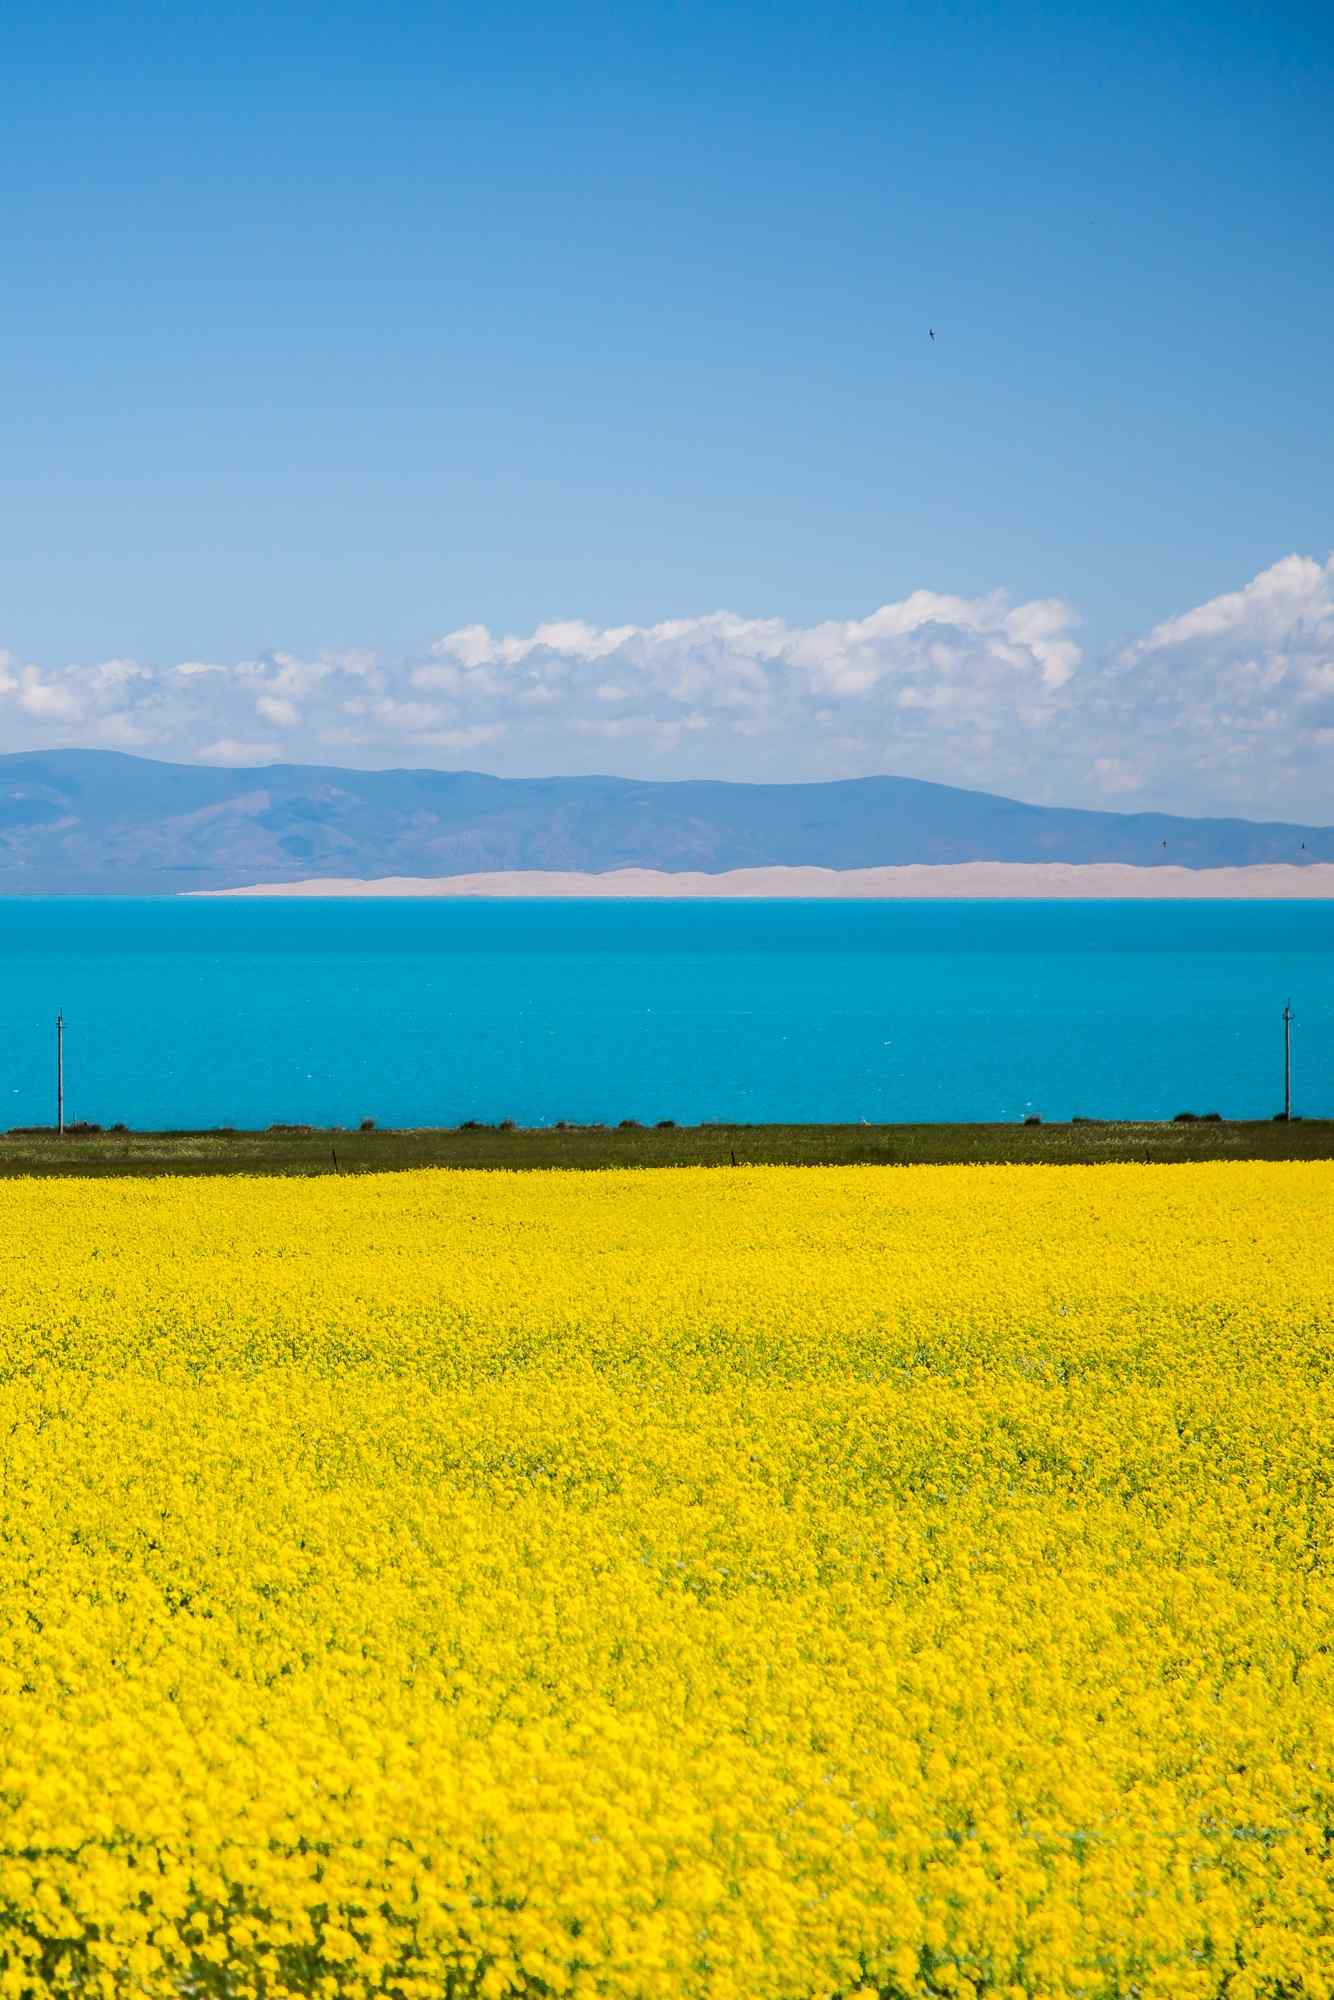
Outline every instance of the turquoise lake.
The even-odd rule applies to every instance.
[[[47,900],[0,901],[0,1126],[53,1122],[55,1014],[66,1015],[66,1117],[150,1128],[281,1122],[435,1124],[477,1120],[857,1121],[1169,1116],[1182,1109],[1268,1117],[1282,1103],[1282,1005],[1294,1002],[1295,1110],[1334,1114],[1334,906],[1314,903],[303,901]]]

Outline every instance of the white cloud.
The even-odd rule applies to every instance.
[[[245,741],[232,738],[221,738],[196,750],[194,760],[201,763],[223,766],[244,767],[280,761],[279,746],[272,742]]]
[[[155,668],[125,659],[42,668],[0,651],[0,743],[5,749],[82,742],[222,765],[290,761],[453,764],[489,747],[488,767],[513,774],[617,770],[628,775],[806,779],[892,772],[1047,800],[1328,819],[1334,763],[1334,564],[1292,555],[1237,589],[1168,619],[1111,659],[1083,659],[1075,609],[1056,596],[1012,604],[1002,592],[972,598],[921,589],[862,616],[803,625],[724,610],[642,626],[553,618],[520,635],[463,625],[416,657],[391,663],[366,652],[272,653],[229,663],[195,659]]]
[[[46,679],[33,666],[25,666],[20,673],[17,685],[17,704],[24,714],[39,721],[62,723],[79,720],[83,712],[82,705],[73,687],[59,680]]]
[[[1334,767],[1323,732],[1334,727],[1334,557],[1325,563],[1293,555],[1265,570],[1240,590],[1221,595],[1162,623],[1111,661],[1091,693],[1087,726],[1126,738],[1124,754],[1161,795],[1169,787],[1222,810],[1261,811],[1276,817],[1334,818]]]
[[[1270,566],[1242,589],[1218,597],[1158,626],[1132,651],[1142,653],[1160,651],[1194,641],[1242,637],[1246,645],[1267,641],[1285,645],[1303,628],[1322,630],[1326,644],[1334,634],[1334,606],[1331,601],[1331,587],[1334,582],[1334,555],[1323,565],[1309,558],[1293,555]]]
[[[154,739],[152,731],[134,722],[129,715],[122,712],[113,713],[96,718],[92,726],[99,746],[133,752],[151,748]]]
[[[446,711],[438,705],[414,700],[398,701],[386,698],[356,707],[351,703],[343,704],[347,712],[369,714],[387,732],[395,736],[412,737],[441,728],[447,720]]]
[[[455,751],[471,750],[500,740],[506,733],[503,723],[473,725],[459,728],[436,730],[423,734],[418,741],[433,747]]]
[[[825,775],[852,751],[853,768],[930,771],[931,761],[971,783],[984,781],[981,754],[1005,764],[1005,752],[1058,719],[1080,658],[1074,610],[1054,598],[1012,607],[1001,594],[975,600],[920,590],[863,618],[795,628],[783,620],[721,612],[646,626],[595,627],[579,619],[547,621],[528,635],[498,634],[473,624],[443,637],[411,677],[416,688],[449,698],[462,713],[511,721],[529,714],[522,733],[530,746],[551,745],[547,767],[558,767],[558,746],[572,738],[599,739],[640,750],[642,766],[671,773],[671,756],[689,739],[693,769],[708,755],[712,774],[775,775]],[[1013,760],[1002,773],[1011,783],[1021,775]]]
[[[1100,756],[1093,759],[1092,774],[1104,795],[1108,797],[1138,791],[1143,783],[1142,777],[1121,758],[1114,756]]]
[[[294,702],[284,697],[265,694],[258,697],[255,704],[257,713],[265,720],[276,726],[283,727],[293,727],[299,720],[300,711]]]

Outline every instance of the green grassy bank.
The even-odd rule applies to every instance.
[[[689,1165],[1022,1162],[1089,1164],[1112,1161],[1177,1162],[1196,1160],[1334,1158],[1334,1120],[1200,1121],[1191,1122],[1086,1121],[1028,1126],[1020,1124],[635,1126],[510,1129],[496,1127],[360,1131],[283,1127],[254,1131],[53,1133],[28,1131],[0,1134],[0,1175],[138,1175],[236,1172],[278,1174],[352,1173],[436,1166],[511,1169]]]

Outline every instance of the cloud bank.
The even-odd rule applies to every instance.
[[[156,667],[125,659],[48,668],[0,652],[0,749],[99,746],[181,761],[242,766],[276,761],[484,768],[508,775],[610,771],[628,775],[790,780],[891,773],[1013,793],[1036,802],[1147,807],[1316,820],[1334,818],[1334,564],[1291,555],[1234,591],[1172,617],[1114,656],[1090,661],[1081,651],[1077,610],[1056,597],[1014,604],[1002,593],[972,599],[921,590],[863,617],[804,626],[722,612],[641,626],[598,627],[576,619],[551,621],[522,636],[470,625],[443,636],[416,658],[392,661],[361,651],[308,659],[281,651],[242,662],[187,661]]]

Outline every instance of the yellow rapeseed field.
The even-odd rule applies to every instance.
[[[606,1995],[608,2000],[812,2000],[812,1996],[1327,1996],[1334,1992],[1333,1165],[1159,1167],[782,1170],[0,1184],[0,1842],[0,1995]]]

